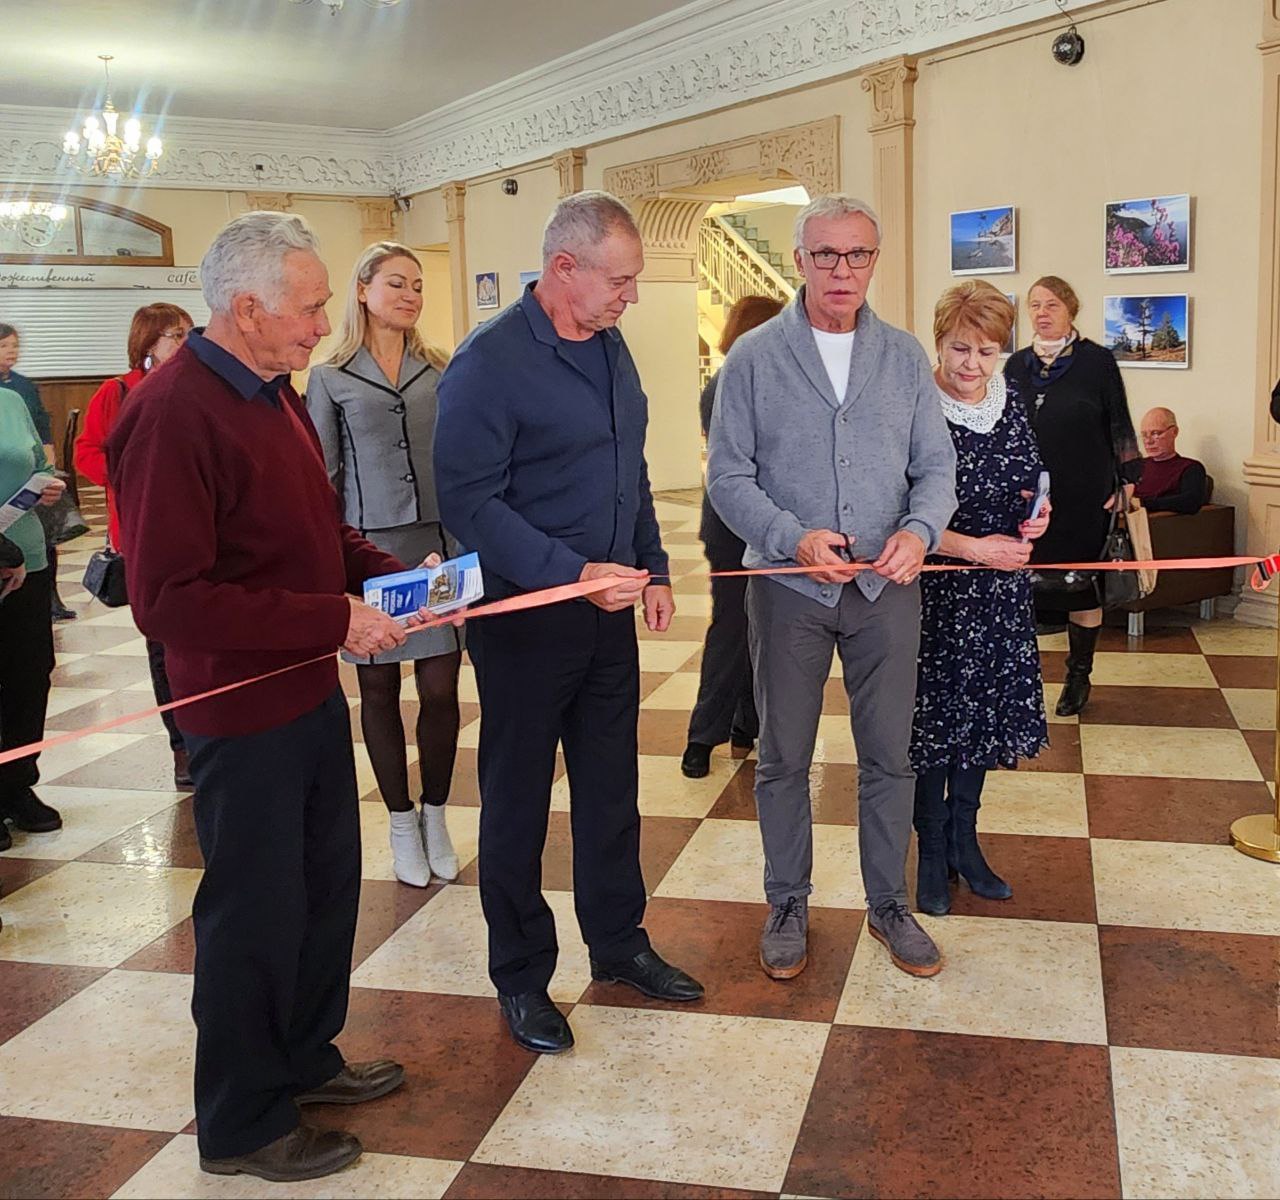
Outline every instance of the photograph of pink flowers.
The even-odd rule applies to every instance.
[[[1189,300],[1187,294],[1173,295],[1104,296],[1104,344],[1110,349],[1119,365],[1126,367],[1186,369],[1189,365]]]
[[[1105,205],[1105,239],[1104,268],[1108,274],[1117,274],[1188,270],[1190,265],[1191,220],[1191,197],[1185,194],[1110,202]]]

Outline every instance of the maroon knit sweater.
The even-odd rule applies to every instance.
[[[246,399],[184,346],[169,364],[133,389],[107,445],[108,467],[121,519],[129,599],[140,631],[165,646],[166,670],[177,699],[335,651],[345,637],[350,618],[346,592],[358,592],[365,578],[404,569],[340,521],[337,498],[325,470],[315,432],[296,392],[287,384],[280,388],[278,408],[262,395]],[[248,735],[281,726],[321,704],[338,684],[336,660],[332,658],[176,711],[179,728],[200,736]]]

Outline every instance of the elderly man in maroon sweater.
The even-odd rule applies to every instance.
[[[194,903],[196,950],[193,1011],[197,1027],[195,1093],[201,1165],[206,1171],[288,1181],[323,1176],[355,1160],[362,1149],[354,1135],[300,1123],[300,1104],[353,1103],[386,1094],[403,1080],[403,1067],[389,1061],[347,1065],[333,1042],[345,1022],[361,869],[357,789],[348,713],[333,654],[339,645],[364,656],[404,642],[404,630],[351,596],[366,578],[403,568],[342,523],[311,423],[289,380],[329,329],[324,310],[331,291],[312,231],[299,217],[260,211],[234,220],[218,235],[202,264],[202,286],[213,315],[208,326],[134,390],[108,445],[109,470],[121,513],[128,588],[139,629],[164,645],[174,695],[185,697],[302,662],[307,665],[177,711],[197,789],[193,810],[206,869]]]

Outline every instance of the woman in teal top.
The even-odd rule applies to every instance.
[[[54,653],[51,617],[52,572],[48,566],[43,528],[36,513],[27,512],[4,532],[23,552],[25,566],[7,571],[0,581],[0,752],[42,740]],[[24,486],[34,472],[49,469],[44,449],[23,398],[11,389],[0,388],[0,503],[4,503]],[[32,789],[38,780],[37,755],[0,765],[0,850],[8,849],[13,842],[4,820],[27,832],[49,832],[62,826],[59,812],[40,801]],[[41,503],[54,503],[66,486],[56,479],[44,490]]]

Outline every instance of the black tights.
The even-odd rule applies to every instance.
[[[414,661],[414,675],[419,702],[419,711],[415,730],[423,792],[422,803],[443,806],[450,791],[460,723],[458,696],[458,678],[461,656],[460,651]],[[409,811],[414,806],[410,795],[404,726],[400,709],[401,667],[396,663],[356,666],[361,698],[360,718],[365,743],[384,802],[390,811]]]

